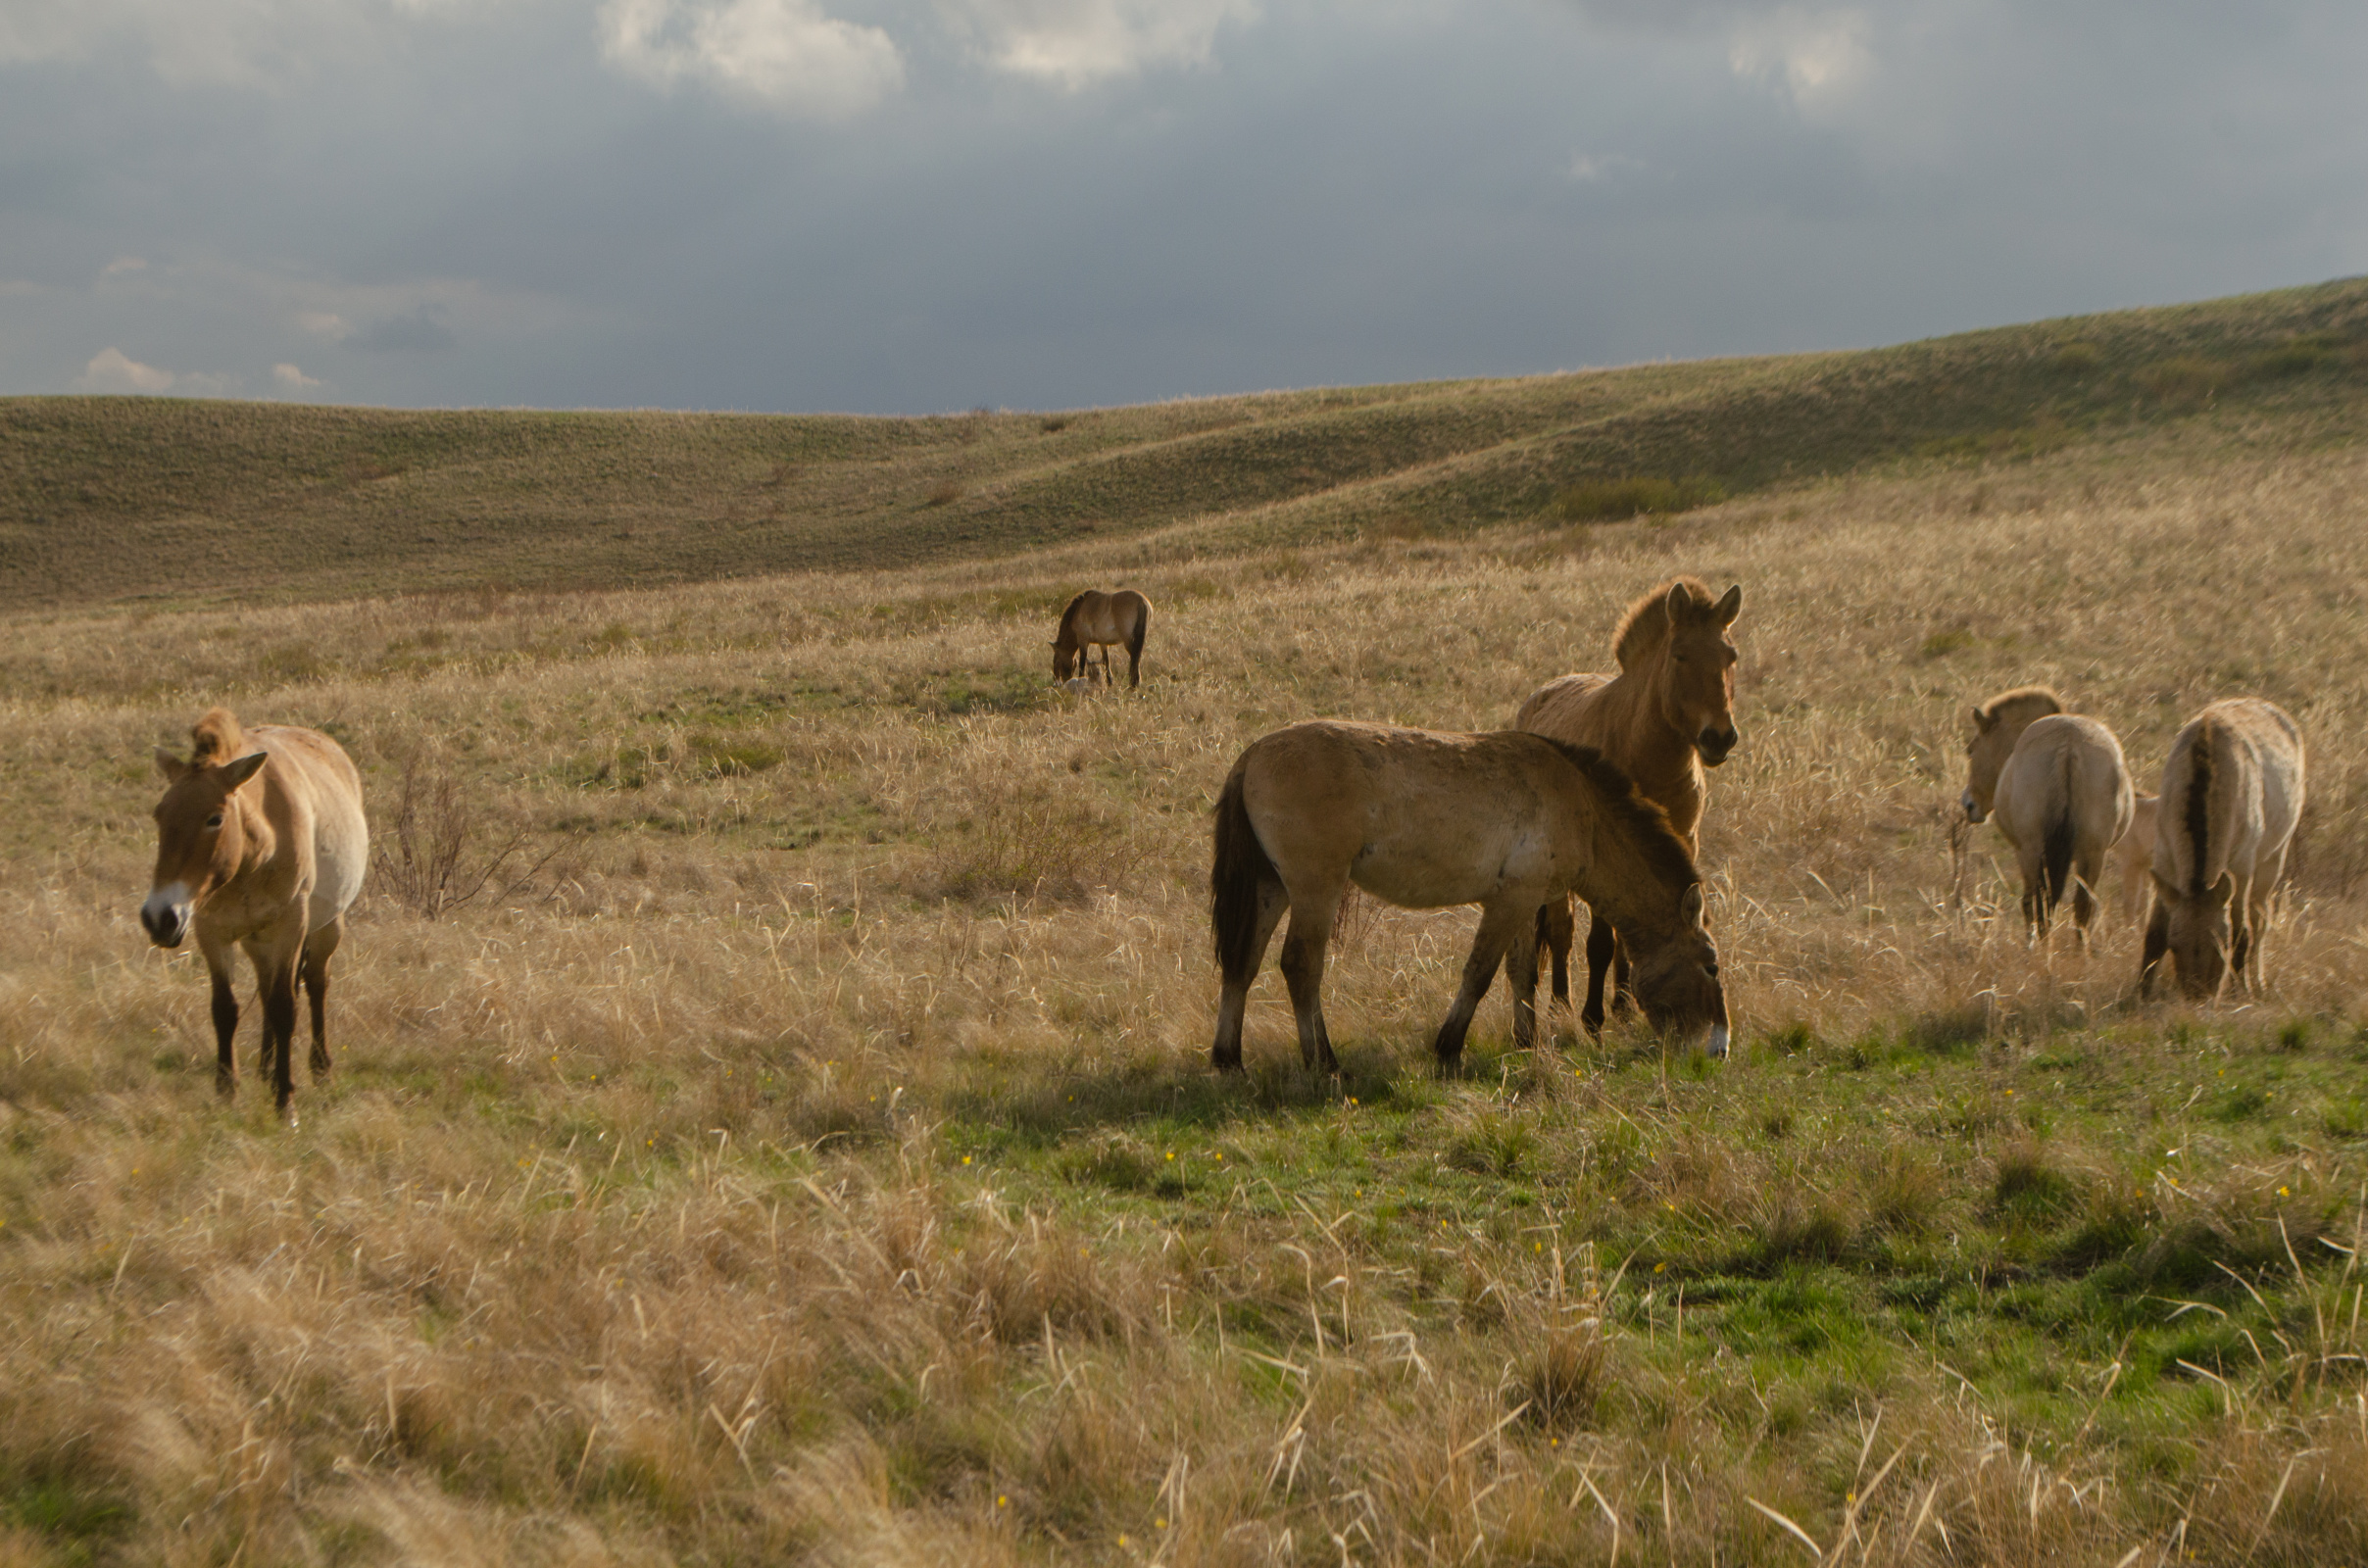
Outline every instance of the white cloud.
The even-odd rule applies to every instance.
[[[1817,11],[1787,5],[1765,15],[1751,17],[1739,24],[1730,37],[1729,64],[1737,76],[1781,77],[1797,102],[1805,108],[1845,92],[1870,74],[1875,62],[1867,41],[1870,28],[1866,14],[1856,10]]]
[[[1605,181],[1620,173],[1642,169],[1643,165],[1639,159],[1623,154],[1590,154],[1574,152],[1569,165],[1569,176],[1574,182],[1593,183]]]
[[[173,372],[155,368],[130,359],[112,345],[93,357],[76,382],[76,389],[87,392],[155,394],[171,390],[177,378]]]
[[[321,379],[306,375],[297,365],[289,363],[277,363],[272,368],[273,384],[287,394],[298,395],[324,385]]]
[[[123,256],[111,261],[103,268],[100,276],[110,278],[144,270],[148,265],[144,259],[132,256]]]
[[[332,342],[341,341],[352,334],[353,329],[342,316],[333,312],[315,310],[307,310],[297,313],[297,323],[306,332]]]
[[[885,30],[829,17],[814,0],[608,0],[599,13],[602,53],[617,68],[662,87],[689,80],[786,114],[840,120],[861,113],[900,90],[904,80],[903,55]]]
[[[1228,22],[1247,24],[1258,15],[1255,0],[944,0],[957,23],[972,32],[989,62],[1001,70],[1057,83],[1073,91],[1098,80],[1135,74],[1151,66],[1196,66],[1209,61],[1219,29]]]

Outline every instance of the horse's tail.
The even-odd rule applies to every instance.
[[[1131,660],[1139,661],[1145,641],[1151,611],[1151,605],[1147,598],[1137,595],[1138,609],[1129,635],[1127,644]]]
[[[1211,922],[1215,956],[1225,983],[1245,985],[1254,979],[1261,954],[1256,949],[1261,889],[1280,877],[1256,834],[1243,799],[1245,767],[1238,761],[1222,788],[1215,809],[1211,875]]]
[[[2044,906],[2050,914],[2064,896],[2069,879],[2075,841],[2074,758],[2069,748],[2058,755],[2056,786],[2049,794],[2043,832],[2042,864]]]

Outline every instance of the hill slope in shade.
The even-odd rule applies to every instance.
[[[620,413],[413,412],[123,398],[0,399],[0,609],[252,593],[305,599],[486,584],[565,590],[819,569],[895,567],[1125,538],[1155,530],[1203,536],[1209,548],[1370,529],[1453,532],[1540,516],[1569,485],[1635,475],[1701,477],[1739,492],[1898,461],[2006,458],[2190,420],[2219,439],[2285,444],[2350,438],[2368,386],[2368,280],[2357,279],[2203,304],[2067,318],[1871,351],[1655,366],[1540,377],[1262,394],[1048,416],[1010,413],[912,418]]]

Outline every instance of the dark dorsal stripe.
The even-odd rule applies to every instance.
[[[1536,735],[1577,768],[1610,813],[1621,823],[1665,880],[1680,888],[1701,880],[1685,841],[1674,831],[1662,807],[1640,794],[1629,774],[1596,749]]]
[[[2213,776],[2213,747],[2218,726],[2207,720],[2198,726],[2191,755],[2191,767],[2185,806],[2185,825],[2192,848],[2191,892],[2199,898],[2206,890],[2206,862],[2210,829],[2209,799]]]

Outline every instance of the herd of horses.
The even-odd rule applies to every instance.
[[[1210,883],[1211,930],[1221,984],[1212,1063],[1239,1072],[1247,994],[1287,912],[1280,961],[1307,1067],[1338,1070],[1320,1003],[1326,953],[1349,884],[1405,908],[1479,905],[1482,913],[1454,1004],[1433,1041],[1441,1070],[1455,1070],[1472,1016],[1501,966],[1512,987],[1516,1048],[1534,1045],[1541,956],[1551,955],[1553,1001],[1568,1005],[1575,898],[1590,910],[1583,1027],[1598,1034],[1607,1006],[1631,1003],[1670,1044],[1725,1055],[1731,1028],[1697,858],[1707,776],[1735,751],[1733,628],[1743,596],[1680,576],[1631,604],[1611,638],[1616,671],[1560,675],[1530,695],[1506,731],[1459,733],[1336,720],[1296,722],[1253,741],[1233,765],[1216,800]],[[2167,960],[2189,998],[2208,1001],[2228,982],[2258,989],[2262,925],[2303,805],[2303,745],[2293,718],[2259,698],[2214,702],[2178,732],[2157,798],[2136,794],[2118,740],[2097,719],[2066,713],[2054,692],[2027,686],[1974,708],[1962,806],[1969,822],[1994,821],[2019,856],[2028,934],[2042,940],[2067,893],[2084,943],[2108,854],[2120,848],[2126,884],[2151,888],[2140,980],[2145,995]],[[191,758],[155,754],[169,787],[155,810],[160,850],[141,922],[156,946],[174,949],[193,932],[212,978],[218,1090],[235,1092],[233,953],[250,957],[264,1013],[263,1060],[281,1115],[290,1115],[297,986],[310,997],[313,1076],[330,1071],[323,1017],[329,965],[368,863],[360,773],[332,739],[307,728],[241,725],[220,707],[198,720]],[[1080,593],[1063,609],[1054,646],[1054,678],[1071,689],[1111,675],[1110,649],[1124,646],[1136,686],[1152,605],[1138,591]]]

